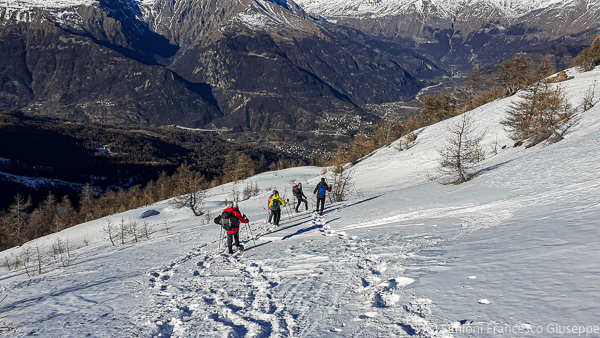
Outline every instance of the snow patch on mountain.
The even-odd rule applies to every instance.
[[[89,5],[99,2],[96,0],[4,0],[6,1],[0,2],[0,6],[7,8],[16,9],[31,9],[35,8],[46,9],[53,9],[74,7],[84,5]]]
[[[22,9],[31,9],[35,8],[48,9],[53,9],[74,7],[84,5],[90,5],[100,2],[97,0],[5,0],[0,2],[0,6],[5,8]],[[157,0],[141,0],[137,1],[131,1],[139,5],[149,5],[154,4]]]
[[[520,1],[510,0],[506,1],[500,0],[387,0],[295,0],[303,9],[310,13],[327,17],[343,17],[374,18],[388,16],[394,16],[415,13],[425,16],[439,17],[445,19],[450,19],[458,15],[465,10],[472,10],[478,7],[484,12],[491,13],[497,11],[507,18],[516,18],[533,11],[542,9],[559,4],[568,4],[573,0],[540,0]]]
[[[68,23],[76,27],[80,22],[80,17],[76,9],[81,6],[94,6],[100,3],[98,0],[0,0],[0,17],[6,21],[12,19],[18,22],[30,22],[41,17],[34,12],[41,11],[44,13],[44,18],[59,23]],[[143,8],[150,8],[157,0],[128,0],[134,5]]]
[[[253,0],[250,6],[247,7],[245,11],[238,14],[232,21],[235,23],[241,23],[252,29],[264,29],[268,27],[273,27],[285,25],[291,26],[297,29],[303,30],[307,22],[297,15],[287,2],[282,0]]]
[[[258,29],[264,28],[268,26],[273,26],[285,23],[282,18],[281,18],[273,7],[273,3],[261,0],[254,0],[250,6],[243,12],[238,14],[234,20],[244,24],[251,28]]]

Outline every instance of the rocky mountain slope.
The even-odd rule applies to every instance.
[[[407,0],[384,0],[372,1],[366,0],[334,1],[316,0],[297,0],[298,4],[309,13],[322,16],[333,22],[358,29],[367,34],[397,42],[438,58],[447,67],[455,71],[470,71],[474,65],[488,66],[520,52],[548,53],[558,56],[557,64],[560,68],[567,66],[572,57],[582,46],[590,43],[599,31],[600,25],[600,3],[586,0],[535,0],[515,2],[511,1],[479,0],[439,0],[435,1]]]
[[[137,32],[109,16],[99,8],[85,7],[77,8],[79,21],[72,21],[72,25],[50,20],[45,10],[33,9],[29,21],[20,21],[18,12],[6,12],[0,31],[0,108],[5,109],[19,108],[33,113],[103,122],[152,125],[183,124],[191,126],[200,126],[223,115],[206,84],[190,83],[177,74],[162,66],[158,65],[150,47],[160,46],[160,38],[166,42],[162,44],[169,46],[167,39]],[[156,39],[159,43],[148,43]],[[56,16],[65,12],[57,12]]]
[[[433,59],[409,50],[390,52],[368,45],[370,38],[353,30],[319,23],[292,2],[259,0],[229,1],[109,1],[49,2],[44,7],[32,0],[23,2],[8,2],[0,13],[3,51],[12,56],[3,62],[2,108],[18,108],[37,113],[115,123],[170,124],[198,127],[225,127],[240,131],[276,132],[325,130],[328,134],[347,135],[368,127],[377,117],[363,109],[364,105],[410,99],[430,80],[445,73]]]

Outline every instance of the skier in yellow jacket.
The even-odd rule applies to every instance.
[[[285,201],[282,200],[279,195],[277,190],[273,190],[273,194],[269,200],[269,208],[271,211],[271,213],[269,217],[269,224],[273,218],[273,220],[272,224],[276,225],[274,226],[279,226],[279,222],[281,217],[281,206],[285,206],[289,201],[289,198]]]

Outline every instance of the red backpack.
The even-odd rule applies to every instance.
[[[296,185],[298,184],[294,185],[292,189],[293,195],[295,198],[296,196],[296,194],[298,185]]]
[[[271,209],[272,209],[271,206],[271,202],[273,198],[273,195],[271,195],[268,200],[268,208]]]

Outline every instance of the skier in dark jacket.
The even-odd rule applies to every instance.
[[[239,223],[247,223],[249,222],[248,218],[244,215],[242,215],[237,207],[234,207],[233,202],[229,201],[225,203],[227,207],[222,211],[221,218],[222,218],[221,223],[223,227],[227,234],[227,240],[228,250],[229,254],[233,254],[232,245],[235,239],[235,244],[239,251],[243,251],[244,249],[239,240]]]
[[[317,194],[316,212],[319,212],[319,204],[321,205],[321,209],[319,213],[322,217],[324,208],[325,200],[325,195],[327,191],[331,191],[331,187],[329,187],[325,181],[325,178],[321,178],[321,180],[315,188],[313,192],[313,194]]]
[[[304,194],[302,188],[302,184],[300,183],[299,182],[295,189],[295,194],[297,201],[295,211],[298,212],[300,211],[298,209],[301,203],[304,202],[306,210],[308,210],[308,205],[307,198]]]

